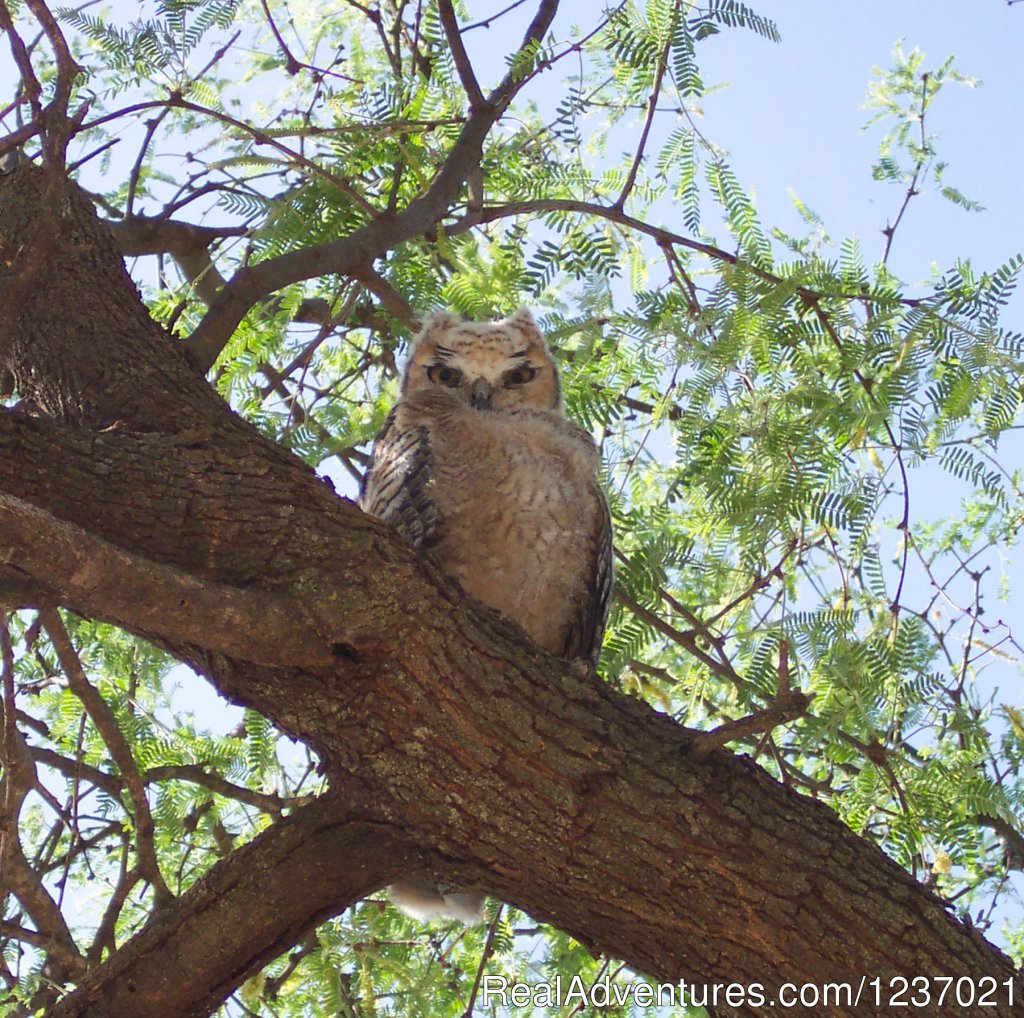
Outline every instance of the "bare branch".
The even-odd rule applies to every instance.
[[[438,0],[438,11],[448,44],[458,73],[469,102],[469,109],[471,113],[484,104],[484,98],[464,45],[451,0]]]
[[[813,699],[813,694],[809,695],[797,689],[783,692],[766,708],[739,719],[726,722],[710,731],[702,733],[689,752],[695,760],[702,760],[731,741],[770,731],[779,726],[790,722],[804,715]]]
[[[104,953],[112,953],[116,948],[115,934],[117,922],[125,903],[141,878],[138,868],[129,868],[127,863],[129,851],[127,832],[122,835],[123,841],[120,855],[118,879],[111,893],[91,946],[88,952],[89,961],[94,964],[102,960]]]
[[[90,682],[58,612],[52,608],[43,608],[41,618],[72,690],[82,703],[122,775],[133,807],[135,832],[140,871],[153,887],[156,906],[161,907],[173,898],[160,869],[154,842],[155,827],[141,776],[131,750],[110,707]]]
[[[261,792],[232,783],[220,775],[195,765],[163,765],[148,769],[143,775],[143,779],[146,784],[159,781],[176,780],[184,781],[202,786],[225,798],[236,800],[273,815],[280,815],[283,809],[303,806],[316,797],[311,795],[292,798],[285,798],[274,794]]]
[[[523,5],[528,0],[515,0],[510,5],[498,12],[482,20],[469,25],[462,29],[463,33],[479,28],[490,28],[492,23],[514,10]]]

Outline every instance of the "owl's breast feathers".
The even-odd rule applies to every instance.
[[[499,413],[474,409],[435,389],[411,394],[393,409],[376,443],[360,502],[366,511],[389,522],[414,546],[429,546],[468,593],[519,623],[540,646],[559,657],[597,659],[607,611],[611,584],[611,533],[607,505],[596,479],[600,458],[590,434],[554,410],[525,409]]]

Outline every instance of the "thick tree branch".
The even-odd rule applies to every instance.
[[[248,231],[246,227],[209,228],[169,219],[133,216],[109,224],[121,252],[127,256],[168,253],[176,262],[185,278],[194,285],[197,296],[207,305],[213,302],[224,285],[224,278],[216,267],[210,253],[210,245],[226,238],[244,236]]]
[[[211,654],[211,670],[226,693],[259,708],[322,752],[336,781],[351,786],[357,801],[376,804],[377,821],[416,830],[449,858],[471,860],[488,871],[487,889],[567,928],[596,949],[610,950],[653,975],[668,978],[719,971],[725,957],[734,977],[770,981],[781,973],[800,978],[835,979],[850,971],[938,971],[943,958],[959,954],[972,971],[1005,972],[931,897],[878,851],[854,836],[829,810],[789,793],[751,765],[718,750],[699,765],[687,761],[691,736],[642,705],[594,682],[582,683],[564,664],[526,650],[511,627],[495,628],[484,610],[437,611],[438,588],[424,574],[392,576],[391,594],[377,594],[377,656],[349,663],[327,687],[317,674],[256,670]],[[779,934],[779,915],[788,916],[795,882],[812,888],[823,915],[855,898],[859,912],[838,930],[805,909],[793,928]],[[502,801],[502,811],[481,819],[460,802]],[[609,914],[644,917],[637,926],[605,923]],[[876,912],[881,909],[894,940],[878,939]],[[630,815],[631,844],[622,846],[621,816]],[[723,900],[733,901],[740,926],[721,914]],[[132,604],[125,604],[117,621],[133,628]],[[799,847],[784,848],[789,829],[799,830]],[[348,553],[365,562],[373,544]],[[920,926],[922,936],[911,939],[907,930]],[[865,937],[850,936],[863,922]]]
[[[159,639],[160,632],[174,631],[184,641],[257,663],[282,665],[327,664],[335,659],[329,640],[318,634],[318,624],[301,601],[202,580],[174,568],[146,560],[0,491],[0,531],[5,537],[0,553],[0,567],[6,566],[31,579],[22,589],[36,591],[27,603],[51,602],[59,595],[60,603],[73,604],[80,613],[101,618],[111,606],[105,592],[100,603],[95,597],[98,588],[117,587],[115,615],[134,614],[139,630]]]
[[[416,856],[388,828],[347,818],[348,807],[328,795],[279,822],[221,862],[186,893],[155,916],[143,930],[82,981],[78,988],[48,1011],[49,1018],[200,1018],[215,1009],[243,980],[296,943],[306,931],[366,895],[414,863]]]
[[[139,216],[132,216],[126,219],[109,221],[109,225],[119,249],[123,255],[132,257],[149,255],[168,254],[173,258],[184,279],[195,288],[196,295],[207,307],[214,302],[225,285],[225,279],[217,268],[210,251],[211,246],[224,239],[245,236],[249,231],[248,227],[205,227],[168,218]],[[297,323],[321,325],[331,314],[330,304],[322,298],[306,298],[295,309],[292,320]],[[272,299],[267,302],[273,307]]]

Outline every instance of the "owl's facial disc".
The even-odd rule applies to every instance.
[[[414,341],[403,385],[403,394],[425,389],[449,389],[453,399],[473,409],[503,412],[531,409],[560,410],[560,401],[557,368],[532,318],[525,310],[497,324],[462,322],[447,313],[431,317]]]

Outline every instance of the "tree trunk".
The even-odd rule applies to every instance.
[[[348,906],[410,865],[480,887],[661,981],[762,984],[771,1000],[782,984],[922,976],[992,977],[1000,986],[988,1015],[1012,1015],[1024,992],[1008,961],[874,846],[852,834],[829,809],[780,785],[750,761],[722,750],[690,755],[697,736],[642,703],[538,651],[517,627],[471,600],[431,562],[332,492],[311,470],[233,415],[191,368],[176,342],[149,319],[106,231],[80,193],[27,166],[0,180],[2,322],[0,364],[14,374],[24,406],[0,414],[0,588],[9,600],[49,602],[120,625],[168,648],[206,675],[230,699],[253,707],[320,753],[336,795],[300,812],[222,862],[190,892],[156,913],[149,926],[52,1011],[53,1015],[202,1014],[311,925]],[[776,1008],[726,1002],[715,1014],[775,1014]],[[221,944],[215,961],[200,965],[190,945]],[[289,889],[309,877],[308,891],[290,904]],[[865,1013],[904,1013],[882,1002]],[[934,1003],[915,1014],[949,1013]],[[829,1014],[820,1006],[785,1013]]]

